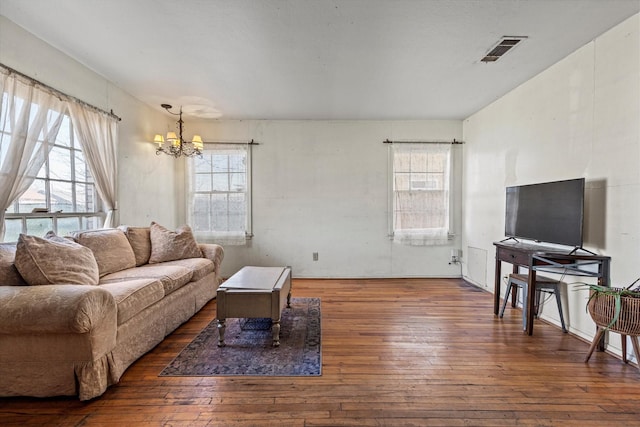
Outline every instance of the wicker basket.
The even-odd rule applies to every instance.
[[[597,293],[590,300],[588,304],[588,310],[595,323],[599,326],[624,335],[635,336],[640,336],[640,298],[629,296],[611,294],[592,291]],[[615,316],[616,308],[616,299],[620,298],[620,312],[616,321],[611,324]],[[611,290],[617,290],[617,288],[611,288]]]

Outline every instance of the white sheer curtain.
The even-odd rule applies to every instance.
[[[62,121],[65,108],[64,102],[55,95],[37,86],[32,82],[0,67],[2,102],[0,106],[0,241],[3,241],[5,232],[5,213],[12,203],[29,188],[42,166],[54,142]]]
[[[407,245],[420,246],[443,245],[449,243],[450,209],[450,177],[451,145],[435,143],[401,143],[390,146],[390,152],[393,171],[392,173],[391,194],[393,210],[392,234],[394,242]]]
[[[115,211],[117,206],[117,119],[100,112],[90,109],[74,101],[68,101],[67,103],[73,125],[83,151],[86,161],[95,183],[97,191],[104,205],[107,212],[104,224],[105,228],[115,227],[116,223]]]

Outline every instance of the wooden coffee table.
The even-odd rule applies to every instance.
[[[225,347],[224,336],[226,327],[225,322],[227,318],[272,318],[272,328],[273,346],[279,346],[281,312],[285,304],[290,309],[291,289],[291,267],[260,267],[248,266],[243,268],[219,286],[217,293],[217,326],[219,334],[218,347]]]

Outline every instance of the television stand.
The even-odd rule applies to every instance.
[[[513,264],[513,273],[519,273],[519,268],[524,267],[528,269],[527,322],[526,334],[533,335],[536,272],[538,271],[579,276],[597,277],[598,283],[603,286],[610,286],[610,257],[591,254],[585,255],[575,253],[576,249],[567,254],[567,249],[518,242],[514,243],[505,241],[495,242],[496,250],[494,293],[494,314],[499,315],[501,292],[501,272],[502,262]],[[597,268],[590,268],[595,264]]]
[[[578,251],[582,251],[587,253],[591,255],[596,255],[597,257],[597,254],[584,248],[581,246],[577,247],[576,247],[568,254],[570,255],[577,254]]]
[[[512,240],[517,243],[519,243],[521,242],[514,237],[509,237],[507,238],[506,238],[500,241],[500,243],[508,242],[508,241]]]

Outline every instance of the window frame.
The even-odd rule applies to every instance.
[[[59,221],[66,218],[77,218],[77,230],[91,228],[100,228],[106,216],[101,199],[97,191],[96,185],[93,179],[85,180],[78,180],[76,174],[76,161],[79,152],[85,158],[84,152],[77,138],[70,114],[67,110],[63,113],[64,117],[62,126],[67,126],[67,130],[69,139],[68,143],[61,143],[58,138],[62,132],[61,128],[52,147],[44,149],[47,154],[46,159],[30,187],[30,189],[36,184],[41,183],[44,188],[44,207],[39,209],[47,209],[42,212],[20,212],[20,202],[22,196],[13,201],[10,208],[5,213],[5,227],[9,231],[9,221],[20,220],[20,233],[29,234],[34,234],[34,229],[29,229],[28,220],[49,219],[51,227],[44,230],[45,234],[50,229],[57,234]],[[78,185],[83,185],[88,189],[92,188],[94,211],[52,211],[52,183],[62,183],[71,185],[71,202],[75,210],[78,204]],[[52,176],[57,169],[52,170],[52,155],[55,149],[68,151],[70,170],[63,172],[68,173],[69,179],[65,179]],[[86,173],[88,177],[92,176],[87,163],[84,159]],[[92,219],[98,220],[96,227],[88,227]],[[44,140],[38,139],[39,144],[47,144]],[[85,197],[90,192],[85,190]]]
[[[244,191],[232,191],[230,178],[232,174],[238,174],[228,168],[226,172],[214,172],[212,165],[212,170],[205,173],[197,171],[196,164],[198,157],[191,158],[188,162],[187,197],[187,217],[196,238],[200,241],[207,242],[207,241],[229,245],[243,245],[253,237],[252,226],[252,143],[204,143],[203,155],[215,153],[217,151],[227,151],[241,153],[245,156],[245,182]],[[228,195],[245,194],[245,211],[244,232],[238,231],[215,231],[210,228],[206,230],[198,229],[193,207],[194,201],[194,195],[202,195],[223,194]],[[222,191],[213,189],[206,191],[196,191],[195,186],[196,175],[201,174],[218,175],[224,173],[227,177],[227,182],[230,190]],[[231,210],[226,208],[227,216]]]
[[[389,224],[388,233],[389,238],[395,242],[417,246],[446,245],[455,237],[452,232],[453,218],[453,159],[454,153],[451,147],[451,143],[397,143],[389,143],[388,160],[388,202],[389,208],[388,220]],[[397,203],[396,190],[397,174],[404,174],[409,175],[408,190],[400,190],[406,192],[423,192],[443,191],[445,199],[441,207],[446,211],[441,219],[444,223],[444,227],[404,228],[396,228],[396,215],[400,210],[396,208]],[[396,154],[413,150],[426,154],[441,152],[446,156],[443,164],[444,168],[442,172],[434,172],[430,169],[417,171],[410,169],[406,171],[396,171],[395,160]],[[432,189],[428,182],[438,181],[442,181],[442,189]],[[437,173],[441,176],[431,181],[428,176]],[[413,179],[414,175],[424,175],[425,179],[419,180]],[[414,186],[414,182],[425,182],[424,186]]]

